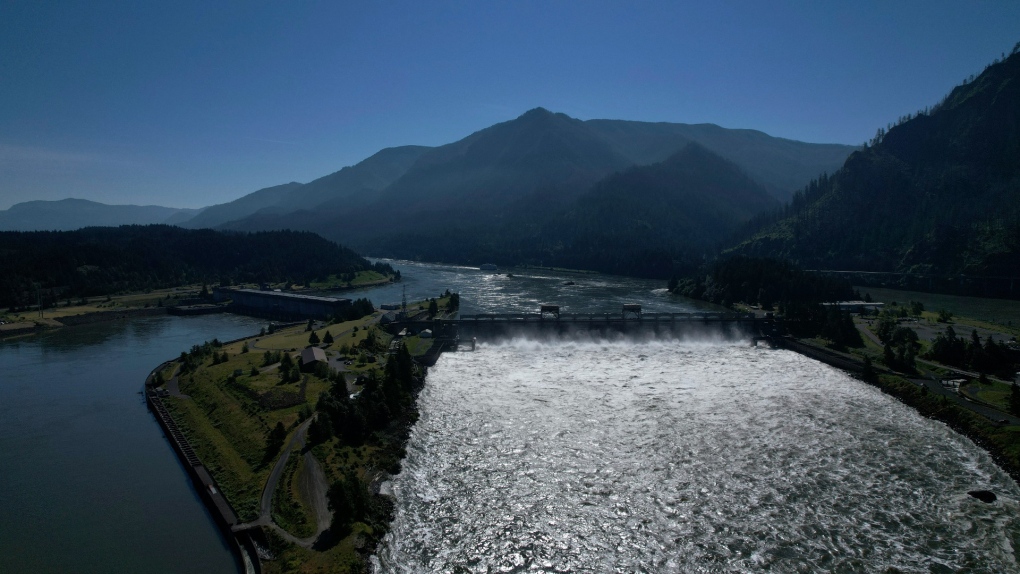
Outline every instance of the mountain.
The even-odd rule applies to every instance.
[[[615,120],[590,120],[585,123],[612,144],[615,149],[626,156],[633,165],[644,165],[661,161],[689,142],[696,143],[741,167],[749,175],[764,186],[778,201],[789,201],[793,193],[819,174],[835,171],[857,147],[840,144],[817,144],[773,137],[756,130],[722,128],[714,124],[653,123]]]
[[[304,184],[294,182],[257,191],[230,202],[209,207],[202,214],[182,223],[183,227],[192,228],[215,227],[252,216],[259,218],[270,218],[298,211],[320,208],[327,210],[349,209],[365,205],[376,199],[379,192],[400,177],[429,148],[421,146],[403,146],[384,149],[357,164]]]
[[[760,177],[766,190],[782,198],[823,171],[836,169],[854,148],[850,146],[811,144],[775,138],[750,130],[729,130],[715,126],[595,120],[583,121],[537,107],[513,120],[490,126],[454,143],[423,150],[409,168],[366,204],[343,200],[315,206],[308,202],[291,201],[289,214],[265,209],[221,226],[237,230],[292,229],[309,230],[377,254],[394,254],[382,246],[394,244],[390,238],[411,234],[426,236],[440,221],[446,229],[498,227],[512,220],[520,224],[520,213],[527,212],[540,219],[567,206],[603,178],[633,166],[660,163],[693,142],[728,159],[752,177]],[[535,219],[525,219],[524,223],[531,226]]]
[[[1014,277],[1020,266],[1020,99],[1020,54],[1016,53],[988,67],[978,77],[952,90],[939,105],[907,118],[885,132],[881,130],[870,146],[852,154],[839,171],[815,181],[796,195],[788,208],[756,221],[746,231],[746,239],[732,251],[745,254],[788,258],[806,268],[905,272],[915,274],[951,275],[960,274]]]
[[[85,227],[139,224],[172,223],[198,214],[201,210],[172,208],[157,206],[109,205],[87,200],[70,198],[56,201],[32,201],[16,204],[4,211],[0,211],[0,230],[19,231],[34,231],[71,230]]]
[[[414,211],[433,211],[458,210],[471,202],[470,210],[491,209],[513,201],[529,191],[545,187],[556,187],[565,192],[583,190],[606,175],[632,164],[609,144],[588,129],[584,122],[537,107],[512,121],[500,123],[475,133],[457,142],[436,148],[424,154],[405,174],[386,190],[382,200],[389,202],[399,202]]]
[[[302,184],[295,182],[264,188],[227,203],[214,205],[208,207],[194,217],[179,223],[180,227],[191,228],[213,228],[229,221],[246,217],[264,209],[279,205],[283,202],[290,192],[300,188]]]
[[[692,142],[665,160],[652,165],[632,167],[605,177],[558,209],[539,208],[529,199],[506,206],[498,226],[463,220],[384,237],[373,248],[402,258],[479,264],[485,262],[573,267],[630,275],[663,276],[697,267],[707,255],[714,255],[736,230],[755,215],[776,207],[779,203],[735,164]]]

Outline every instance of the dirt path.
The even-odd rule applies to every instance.
[[[311,505],[312,510],[316,517],[317,535],[329,528],[332,517],[328,507],[328,481],[320,464],[311,452],[305,452],[303,458],[304,467],[299,488],[307,503]]]
[[[291,534],[272,521],[272,500],[290,456],[295,449],[299,451],[304,445],[308,429],[314,418],[313,416],[300,425],[286,446],[268,478],[260,499],[260,515],[258,519],[235,526],[233,530],[242,530],[257,526],[268,526],[291,543],[307,548],[311,547],[322,533],[329,527],[332,517],[329,511],[327,495],[328,482],[320,465],[309,451],[304,454],[304,479],[300,487],[306,495],[308,502],[312,504],[316,518],[317,530],[315,534],[307,538],[299,538]]]

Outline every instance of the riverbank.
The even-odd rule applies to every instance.
[[[221,304],[213,304],[207,296],[203,296],[203,285],[196,284],[163,289],[73,301],[69,300],[64,304],[44,308],[41,313],[36,305],[0,313],[0,340],[33,335],[49,329],[87,325],[111,321],[166,314],[191,316],[224,312],[228,309]],[[326,292],[343,292],[386,285],[398,280],[398,276],[383,274],[376,271],[359,271],[344,285],[329,283],[312,284],[309,288],[284,283],[267,285],[271,288],[284,289],[291,288],[294,293],[321,291]],[[248,286],[258,288],[258,284]]]
[[[255,556],[263,573],[287,572],[294,564],[312,572],[360,572],[390,525],[392,504],[380,490],[392,474],[399,472],[407,436],[418,415],[414,402],[424,380],[425,370],[417,370],[405,387],[416,391],[399,401],[387,382],[391,377],[388,363],[401,353],[401,342],[378,327],[381,310],[360,319],[338,323],[311,322],[275,326],[267,332],[229,342],[207,341],[152,371],[150,400],[186,440],[187,450],[174,447],[221,528],[231,536],[248,536],[262,541]],[[323,396],[332,406],[339,400],[355,410],[365,428],[355,435],[322,404]],[[365,492],[365,499],[352,507],[362,509],[348,518],[337,518],[339,496],[355,496],[350,492]],[[412,303],[411,308],[428,308],[430,300]],[[190,470],[206,467],[208,480]],[[438,298],[438,306],[447,307],[450,298]],[[171,431],[166,431],[172,444],[179,438]],[[298,350],[319,349],[319,356]],[[218,491],[219,497],[204,494]]]

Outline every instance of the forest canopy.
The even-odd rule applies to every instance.
[[[300,283],[325,279],[330,275],[373,269],[382,273],[394,273],[390,265],[370,262],[349,249],[309,232],[280,231],[251,233],[220,232],[211,230],[188,230],[166,225],[100,227],[58,232],[0,232],[0,269],[5,270],[0,280],[0,306],[12,307],[34,304],[41,298],[44,306],[68,298],[87,297],[200,283],[229,285],[240,282],[289,282]]]

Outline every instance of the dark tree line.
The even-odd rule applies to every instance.
[[[334,319],[338,322],[351,321],[356,320],[371,314],[375,311],[374,306],[370,300],[366,298],[359,298],[353,301],[351,305],[339,313]]]
[[[849,300],[856,297],[852,287],[846,282],[815,274],[808,273],[785,261],[763,258],[736,256],[714,262],[688,278],[671,280],[672,290],[675,294],[727,306],[738,301],[759,306],[767,310],[775,308],[788,313],[800,306],[830,301]]]
[[[339,445],[356,447],[370,443],[390,453],[387,471],[395,471],[399,468],[400,450],[409,428],[417,418],[415,399],[423,382],[405,345],[401,345],[387,362],[381,379],[372,372],[355,398],[351,398],[345,377],[339,372],[330,373],[330,388],[320,396],[317,406],[318,415],[309,429],[309,442],[317,444],[336,436]],[[385,521],[388,511],[383,502],[369,496],[367,489],[355,473],[350,472],[342,479],[334,483],[329,491],[330,505],[334,512],[333,534],[343,536],[354,522]]]
[[[944,332],[936,336],[926,357],[938,362],[948,365],[971,370],[981,373],[989,373],[1011,378],[1015,365],[1009,349],[1004,345],[998,343],[989,335],[983,343],[974,329],[969,338],[958,337],[952,326],[947,326]]]
[[[674,294],[726,306],[739,302],[759,306],[766,310],[775,310],[783,315],[788,329],[799,336],[822,336],[831,340],[838,347],[859,346],[863,343],[848,313],[842,312],[835,306],[825,306],[821,303],[850,300],[858,297],[849,283],[821,275],[808,273],[785,261],[738,256],[713,262],[695,275],[682,279],[671,279],[668,286]]]
[[[147,290],[195,283],[222,284],[287,281],[301,283],[325,278],[332,274],[374,269],[383,273],[393,273],[392,267],[383,263],[371,263],[350,250],[308,232],[281,231],[253,233],[237,233],[208,230],[189,230],[163,225],[84,229],[64,232],[0,232],[0,306],[16,307],[34,304],[41,298],[45,307],[61,301],[122,292]]]

